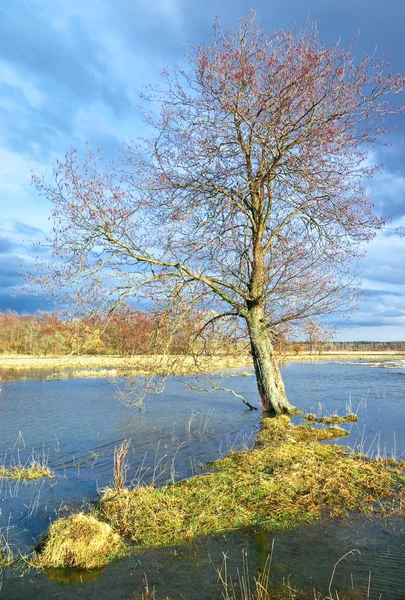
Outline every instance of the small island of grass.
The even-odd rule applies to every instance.
[[[138,548],[173,545],[188,542],[197,537],[217,534],[243,527],[255,525],[270,531],[286,529],[318,519],[323,515],[342,517],[354,514],[362,515],[376,513],[385,516],[403,514],[405,510],[405,485],[404,464],[397,461],[372,460],[358,453],[349,452],[346,446],[320,444],[320,440],[330,439],[347,436],[347,431],[339,427],[319,428],[307,425],[293,426],[287,416],[281,416],[275,419],[265,418],[255,447],[249,451],[235,452],[212,464],[211,473],[157,488],[149,486],[133,488],[106,489],[101,498],[97,510],[97,517]],[[46,566],[47,545],[45,543],[42,565]],[[67,549],[70,543],[64,534],[63,543]],[[59,566],[67,564],[64,558]],[[53,534],[53,545],[57,542]],[[82,560],[81,567],[87,566]]]

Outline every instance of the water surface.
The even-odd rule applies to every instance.
[[[218,391],[197,393],[185,388],[180,378],[171,378],[163,395],[148,399],[142,411],[116,401],[116,389],[107,379],[23,380],[4,383],[0,398],[0,456],[3,463],[25,462],[33,455],[47,461],[56,477],[35,482],[0,480],[0,526],[13,548],[25,549],[35,545],[52,520],[95,499],[98,491],[111,483],[114,446],[131,437],[128,480],[160,484],[201,473],[208,463],[231,449],[251,446],[260,425],[261,413],[248,411],[233,395]],[[70,574],[64,579],[57,575],[57,582],[36,571],[21,579],[13,569],[4,574],[0,598],[40,598],[56,596],[63,598],[126,598],[141,588],[145,571],[161,597],[210,599],[220,597],[215,570],[208,557],[218,566],[225,551],[229,554],[231,569],[240,564],[242,548],[247,550],[252,573],[263,565],[275,537],[274,580],[290,575],[295,584],[311,589],[315,584],[326,592],[334,562],[355,547],[362,555],[349,556],[336,575],[336,583],[344,587],[357,586],[366,594],[371,570],[371,598],[398,600],[405,598],[405,578],[404,521],[359,520],[352,523],[327,522],[299,528],[293,532],[276,535],[250,530],[197,541],[188,547],[151,550],[111,565],[105,572],[91,575],[95,580],[76,585],[63,585],[76,578]],[[405,455],[405,370],[402,364],[377,366],[323,362],[287,364],[282,369],[288,395],[293,404],[305,411],[325,415],[358,412],[359,423],[344,426],[351,432],[345,442],[372,455]],[[251,401],[256,398],[254,377],[237,376],[224,383]]]

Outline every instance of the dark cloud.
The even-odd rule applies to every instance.
[[[0,281],[8,280],[9,284],[7,287],[12,286],[16,286],[18,287],[24,285],[24,278],[25,274],[30,275],[34,274],[36,269],[35,262],[28,256],[21,254],[4,253],[0,255]],[[0,288],[5,286],[0,285]]]
[[[355,313],[348,319],[340,321],[338,325],[338,329],[344,329],[356,327],[363,328],[371,327],[376,328],[386,326],[391,326],[396,325],[403,328],[405,324],[405,315],[403,311],[395,310],[387,310],[380,312],[370,311],[366,313]]]
[[[34,296],[31,294],[20,294],[22,295],[9,294],[2,292],[0,295],[0,312],[6,312],[7,310],[11,310],[21,314],[22,313],[28,313],[32,314],[39,310],[46,311],[51,311],[55,308],[53,304],[48,303],[44,297],[40,296]]]
[[[373,155],[373,162],[381,168],[367,184],[372,196],[372,201],[378,215],[395,219],[405,215],[405,173],[404,169],[405,159],[405,137],[397,136],[398,137],[389,136],[391,146],[379,146]]]
[[[35,295],[24,291],[25,279],[25,274],[30,275],[35,274],[36,268],[35,262],[26,255],[6,254],[0,254],[0,311],[11,310],[19,312],[34,312],[39,309],[46,310],[50,310],[54,308],[49,302],[45,302],[43,294]]]

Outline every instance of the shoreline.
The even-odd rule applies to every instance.
[[[228,355],[202,356],[196,361],[192,355],[139,355],[128,357],[113,355],[94,356],[90,355],[59,356],[49,357],[45,356],[9,355],[0,355],[0,381],[2,372],[8,376],[19,375],[25,372],[34,375],[38,373],[48,374],[49,379],[71,377],[145,376],[152,375],[187,375],[241,368],[247,368],[252,365],[250,356],[244,355],[236,356]]]
[[[69,377],[81,378],[88,377],[170,375],[187,375],[252,367],[251,357],[247,355],[224,355],[200,356],[196,362],[195,357],[188,355],[137,355],[129,357],[114,355],[96,355],[42,356],[0,354],[0,382],[3,371],[7,376],[18,375],[25,371],[30,373],[39,372],[48,373],[50,379]],[[355,360],[362,362],[384,360],[405,360],[405,352],[385,351],[371,351],[367,352],[347,351],[326,351],[321,354],[305,352],[299,354],[291,353],[282,354],[277,357],[279,363],[310,361],[344,361]]]

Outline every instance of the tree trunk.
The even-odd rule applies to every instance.
[[[247,322],[252,354],[256,377],[257,385],[263,408],[269,415],[274,416],[281,414],[294,414],[295,407],[288,401],[280,371],[275,357],[275,353],[269,336],[265,328],[261,322],[261,315],[256,311],[252,310]]]

